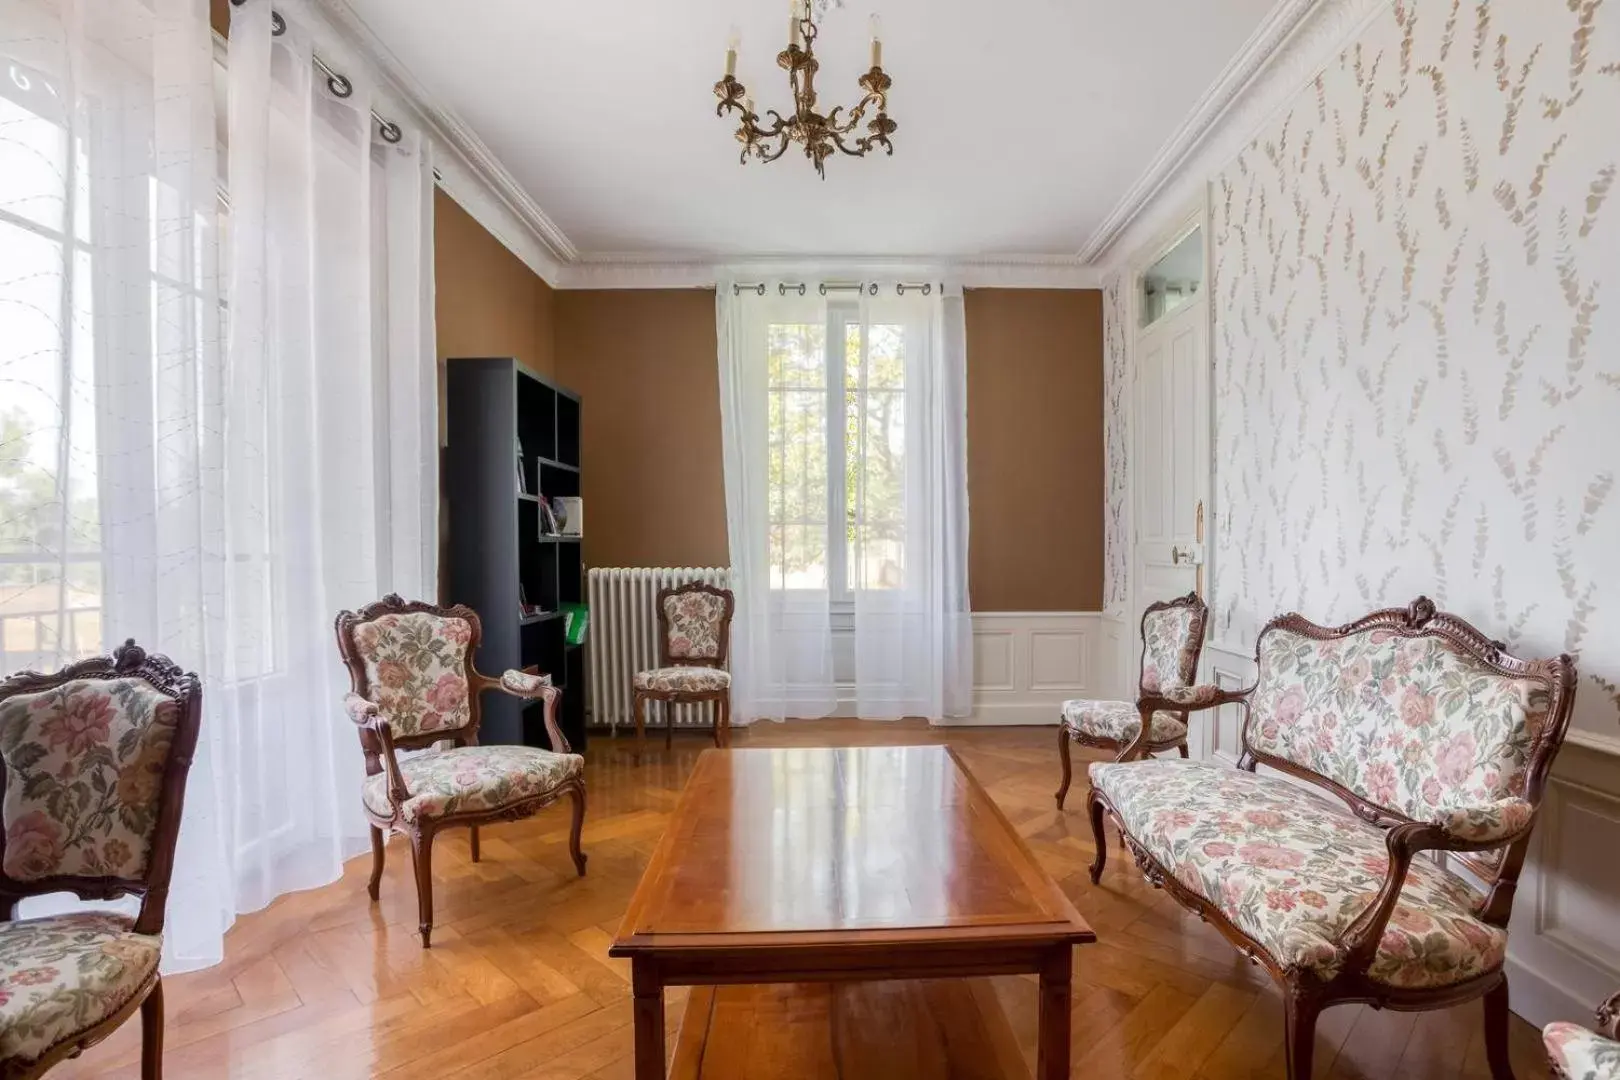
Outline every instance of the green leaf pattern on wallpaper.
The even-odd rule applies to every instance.
[[[1390,5],[1214,179],[1212,184],[1217,526],[1213,589],[1218,638],[1248,646],[1270,615],[1291,609],[1331,622],[1426,592],[1528,654],[1573,653],[1584,678],[1576,724],[1612,737],[1620,705],[1620,492],[1620,194],[1615,191],[1620,131],[1620,0],[1410,0]]]

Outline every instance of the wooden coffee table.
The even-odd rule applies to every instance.
[[[663,989],[667,986],[918,979],[1032,973],[1041,977],[1037,1080],[1068,1077],[1072,948],[1096,936],[1035,860],[1022,839],[952,751],[942,747],[871,747],[867,748],[708,750],[701,756],[627,910],[609,955],[632,960],[637,1080],[663,1080],[665,1060]]]

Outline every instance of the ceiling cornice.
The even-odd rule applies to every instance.
[[[389,88],[416,112],[439,143],[455,152],[472,174],[514,214],[533,237],[546,248],[553,274],[541,274],[550,281],[557,265],[573,262],[580,254],[565,234],[471,128],[452,112],[436,105],[427,90],[344,0],[317,0],[319,7],[351,46],[386,79]],[[452,191],[462,201],[462,193]]]
[[[1125,229],[1153,202],[1166,184],[1186,167],[1191,157],[1231,107],[1322,0],[1280,0],[1205,93],[1141,175],[1087,241],[1079,253],[1080,262],[1090,265],[1102,260]]]
[[[1101,273],[1069,256],[988,256],[969,259],[937,257],[797,256],[674,259],[655,253],[623,253],[619,254],[586,254],[562,269],[558,287],[566,289],[624,289],[707,288],[726,278],[748,279],[793,276],[858,278],[872,276],[928,279],[942,275],[967,288],[1100,289]]]

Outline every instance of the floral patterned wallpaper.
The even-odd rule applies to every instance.
[[[1105,504],[1104,541],[1104,613],[1115,616],[1123,616],[1129,603],[1128,464],[1127,457],[1128,435],[1127,317],[1122,274],[1117,274],[1105,284],[1103,299],[1104,341]]]
[[[1217,640],[1249,647],[1266,619],[1287,609],[1335,622],[1425,593],[1525,654],[1573,653],[1582,674],[1576,726],[1613,737],[1620,704],[1620,288],[1620,4],[1612,0],[1407,0],[1390,5],[1212,182],[1216,504],[1213,598]]]

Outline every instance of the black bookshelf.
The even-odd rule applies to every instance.
[[[584,571],[580,537],[548,535],[540,498],[580,495],[581,400],[576,395],[526,371],[513,358],[470,358],[448,360],[447,414],[448,434],[443,483],[448,493],[448,602],[467,604],[479,614],[484,634],[476,664],[491,676],[511,668],[536,668],[564,690],[560,718],[563,731],[576,753],[585,749],[583,651],[567,644],[560,604],[584,601]],[[493,693],[483,696],[482,742],[548,746],[539,706]],[[525,615],[519,609],[524,600],[538,611]]]

